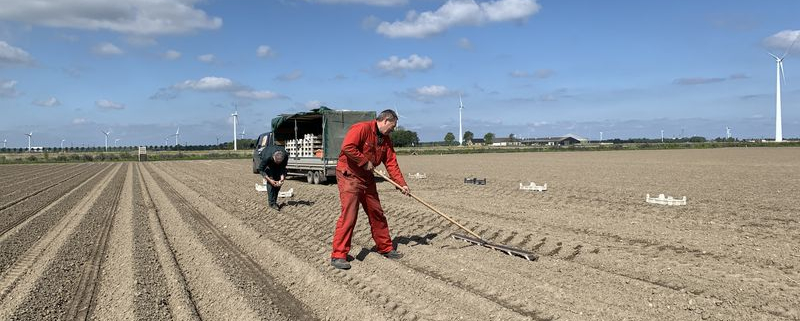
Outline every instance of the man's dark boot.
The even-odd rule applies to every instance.
[[[396,251],[396,250],[392,250],[390,251],[385,253],[381,253],[385,258],[396,260],[402,258],[404,255],[401,253]]]
[[[346,270],[351,268],[351,267],[350,263],[345,259],[341,259],[333,258],[331,260],[331,265],[338,269],[341,269]]]

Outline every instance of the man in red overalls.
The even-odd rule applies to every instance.
[[[372,169],[383,162],[392,180],[402,187],[401,191],[408,196],[410,191],[400,170],[389,134],[393,131],[397,123],[398,116],[393,110],[387,109],[380,113],[375,120],[357,123],[351,126],[344,139],[336,170],[337,181],[342,208],[341,215],[338,220],[332,242],[331,265],[340,269],[350,269],[350,263],[346,260],[351,246],[352,235],[356,222],[359,202],[362,206],[368,217],[377,252],[390,259],[400,259],[403,255],[393,249],[386,218],[381,206]]]

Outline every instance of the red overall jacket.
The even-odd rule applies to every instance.
[[[369,160],[376,168],[379,164],[384,163],[391,179],[401,186],[408,186],[399,168],[392,142],[389,136],[384,134],[382,144],[378,146],[378,138],[377,121],[372,120],[358,123],[351,126],[343,141],[337,166],[337,170],[348,173],[368,182],[374,179],[374,174],[365,170],[363,167]]]

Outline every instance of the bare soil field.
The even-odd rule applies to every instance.
[[[731,149],[403,156],[398,159],[405,174],[426,173],[427,179],[406,178],[413,193],[489,241],[535,252],[540,258],[533,262],[449,237],[462,230],[384,182],[377,184],[396,247],[406,257],[391,261],[374,252],[366,216],[362,211],[354,234],[351,271],[336,270],[329,265],[330,243],[340,209],[336,185],[310,185],[303,179],[289,179],[283,189],[294,188],[294,197],[281,199],[281,212],[267,208],[266,194],[254,191],[260,176],[250,173],[250,160],[24,165],[0,166],[0,320],[639,320],[800,320],[800,148],[739,148]],[[670,206],[645,203],[645,194],[688,198],[686,206]],[[549,185],[545,192],[518,190],[531,182]],[[466,177],[486,178],[487,185],[464,184]]]

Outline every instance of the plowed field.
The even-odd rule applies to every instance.
[[[703,150],[536,153],[422,156],[403,156],[398,159],[405,174],[426,173],[427,179],[406,178],[414,194],[492,242],[537,253],[539,260],[529,261],[449,237],[462,231],[416,201],[397,192],[387,181],[377,184],[394,241],[405,257],[394,262],[374,252],[366,216],[362,212],[353,237],[352,270],[340,271],[329,266],[330,243],[340,208],[336,185],[313,185],[299,179],[288,180],[283,190],[295,189],[279,213],[268,208],[265,193],[256,192],[253,185],[261,179],[250,172],[250,161],[241,160],[0,166],[0,320],[236,320],[800,320],[800,148],[744,148]],[[645,194],[688,197],[686,206],[670,206],[645,203]],[[548,184],[546,192],[521,191],[518,184]],[[486,178],[487,185],[464,184],[466,177]]]

